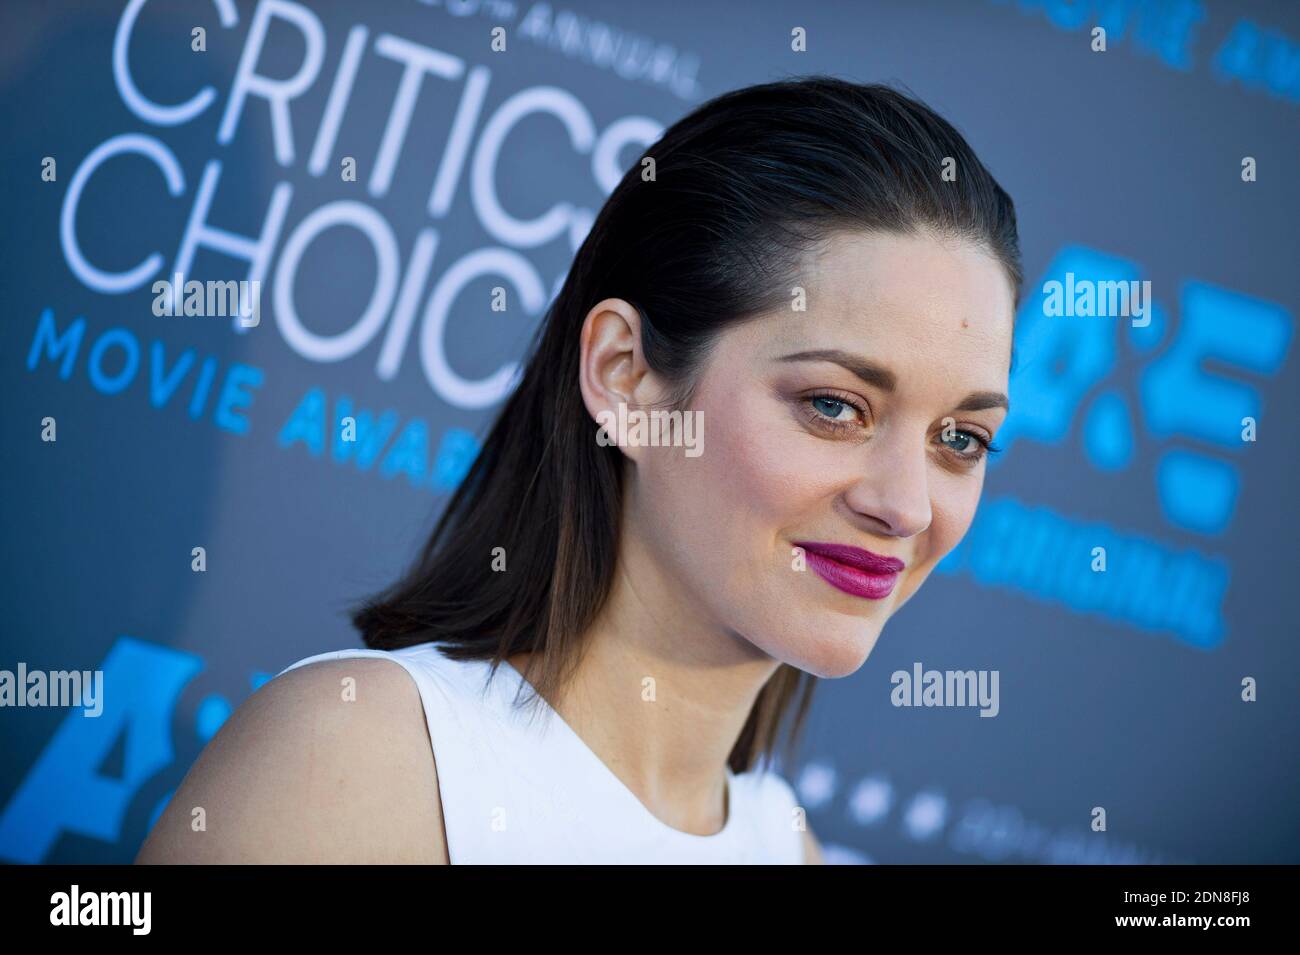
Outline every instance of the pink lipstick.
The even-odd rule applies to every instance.
[[[876,600],[886,598],[893,590],[906,563],[896,558],[882,556],[866,550],[848,545],[816,542],[793,542],[805,551],[807,562],[816,573],[837,589],[855,596]]]

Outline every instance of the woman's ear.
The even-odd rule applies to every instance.
[[[579,384],[585,406],[598,425],[618,421],[621,405],[630,410],[643,401],[647,386],[652,386],[654,376],[645,361],[641,346],[642,317],[637,308],[624,299],[608,298],[594,305],[585,318],[580,337]],[[635,460],[638,449],[623,448],[624,453]]]

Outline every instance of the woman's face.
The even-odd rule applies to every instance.
[[[718,337],[690,405],[702,424],[702,453],[690,457],[679,447],[641,447],[636,454],[628,507],[639,543],[689,607],[778,660],[824,678],[847,675],[862,666],[888,618],[914,594],[940,559],[958,543],[972,522],[984,480],[987,447],[1005,418],[1013,317],[1012,288],[1001,263],[979,246],[922,232],[915,236],[845,233],[834,236],[820,255],[810,259],[799,281],[806,294],[806,311],[786,308],[730,328]]]

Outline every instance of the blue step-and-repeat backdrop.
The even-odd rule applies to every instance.
[[[343,610],[402,571],[465,471],[572,256],[611,186],[664,127],[707,98],[743,85],[814,72],[901,85],[954,122],[1017,202],[1026,273],[1009,418],[973,529],[852,677],[822,682],[798,760],[783,766],[832,862],[1300,862],[1300,633],[1296,624],[1298,506],[1296,313],[1300,298],[1300,4],[1219,0],[882,0],[838,3],[471,0],[133,0],[127,3],[9,1],[0,12],[0,81],[4,513],[0,665],[10,690],[0,714],[0,859],[9,862],[129,861],[188,766],[234,708],[290,661],[358,643]],[[996,719],[970,708],[894,706],[891,673],[919,669],[998,671]],[[1150,282],[1146,317],[1053,319],[1045,302],[1054,282]],[[261,282],[259,310],[223,318],[170,313],[155,282],[184,279]],[[99,670],[105,690],[92,708],[41,705],[22,673]],[[495,286],[511,291],[505,312],[487,307]],[[344,417],[356,420],[357,440],[339,440]]]

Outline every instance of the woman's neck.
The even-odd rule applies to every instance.
[[[668,585],[650,567],[627,573],[630,562],[621,562],[610,595],[599,616],[581,638],[580,660],[567,684],[548,702],[573,730],[654,815],[674,828],[703,835],[717,832],[724,823],[725,767],[757,696],[779,664],[740,637],[708,624],[680,599],[681,589]],[[511,655],[509,662],[526,677],[530,653]]]

